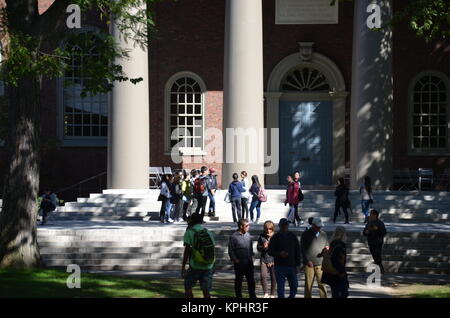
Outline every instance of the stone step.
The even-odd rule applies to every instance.
[[[81,266],[82,271],[134,271],[179,271],[180,269],[179,265],[175,265],[171,264],[172,265],[101,265]],[[443,269],[421,267],[423,268],[389,268],[385,266],[385,270],[390,273],[412,273],[425,274],[444,275],[448,275],[450,271]],[[349,272],[366,272],[367,268],[366,266],[361,266],[357,267],[349,268]],[[225,270],[229,271],[233,270],[233,266],[231,264],[218,267],[216,267],[216,270]],[[67,265],[60,266],[52,266],[52,268],[63,270],[66,270]],[[255,274],[255,278],[259,280],[259,276]],[[304,275],[302,272],[297,275]]]
[[[102,266],[146,266],[155,270],[159,269],[162,266],[172,265],[176,269],[181,269],[181,258],[178,264],[174,263],[174,259],[168,258],[161,258],[159,259],[50,259],[44,260],[44,264],[49,267],[60,266],[66,266],[72,264],[76,264],[82,267],[87,266],[99,265]],[[393,261],[387,261],[382,264],[389,272],[392,269],[402,270],[403,269],[411,269],[411,270],[423,268],[441,270],[446,271],[450,271],[450,263],[415,262]],[[372,260],[351,261],[351,260],[347,262],[346,267],[351,270],[353,267],[360,268],[367,268],[372,262]],[[220,259],[216,261],[216,269],[225,269],[231,267],[230,260],[222,260]],[[259,260],[255,260],[254,264],[259,267]]]
[[[70,260],[74,259],[81,260],[100,259],[104,260],[109,259],[168,259],[180,260],[183,256],[183,250],[167,253],[162,251],[151,253],[45,253],[41,252],[41,255],[44,260],[54,260],[59,259]],[[450,263],[450,256],[410,256],[390,254],[389,251],[384,251],[383,256],[384,261],[422,262],[435,262]],[[367,251],[366,253],[348,254],[348,260],[353,262],[366,261],[371,261],[373,256]],[[219,260],[229,260],[228,251],[216,251],[216,258]]]

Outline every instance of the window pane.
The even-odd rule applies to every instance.
[[[442,148],[446,148],[447,144],[446,146],[446,138],[439,138],[439,147]]]
[[[185,105],[179,105],[179,114],[181,115],[186,113],[185,110],[186,110]]]
[[[201,115],[202,111],[201,110],[201,105],[195,105],[195,114],[200,115]]]
[[[101,126],[101,136],[102,136],[106,137],[107,135],[107,131],[108,129],[107,128],[109,127],[105,126]]]
[[[195,94],[195,103],[201,103],[201,94]]]
[[[170,113],[173,114],[177,114],[178,112],[177,108],[177,104],[172,104],[170,109]]]
[[[187,114],[191,114],[192,116],[193,112],[193,105],[187,105]]]
[[[100,136],[100,127],[98,126],[93,126],[92,129],[92,136]]]

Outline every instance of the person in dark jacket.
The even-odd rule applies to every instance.
[[[382,274],[384,274],[384,268],[382,264],[382,250],[384,242],[384,237],[387,233],[385,225],[379,218],[379,212],[373,208],[370,213],[369,219],[363,232],[363,233],[367,238],[370,251],[376,265],[378,265]]]
[[[264,298],[275,298],[276,282],[274,263],[274,258],[267,253],[269,248],[269,244],[271,239],[275,233],[275,224],[271,221],[266,221],[263,226],[263,233],[260,234],[257,245],[257,249],[261,254],[260,262],[261,270],[261,282],[264,294]],[[269,295],[268,284],[267,279],[270,274],[271,282],[271,291]]]
[[[332,298],[347,298],[349,294],[348,293],[349,286],[348,277],[346,269],[346,260],[347,256],[346,249],[346,231],[344,227],[340,226],[336,228],[332,241],[330,245],[329,251],[331,255],[330,259],[333,267],[338,273],[330,273],[324,271],[322,277],[321,282],[330,286],[332,294]]]
[[[261,205],[262,201],[259,199],[258,195],[261,188],[261,185],[259,181],[258,176],[254,175],[253,175],[251,179],[252,181],[252,185],[250,188],[250,193],[252,197],[252,199],[250,207],[250,217],[252,221],[256,224],[258,224],[261,214]],[[254,211],[255,207],[257,211],[256,220],[254,218]]]
[[[239,177],[237,173],[234,173],[232,177],[233,178],[233,182],[229,185],[229,189],[228,191],[230,195],[230,199],[232,207],[233,219],[233,220],[236,224],[242,217],[241,207],[242,207],[241,203],[242,193],[246,191],[245,190],[242,184],[238,179]]]
[[[338,183],[340,184],[336,187],[335,194],[336,198],[335,205],[334,219],[333,220],[335,224],[338,214],[340,214],[341,207],[343,211],[345,216],[345,224],[348,224],[349,222],[348,208],[350,207],[350,201],[348,196],[349,192],[348,188],[345,184],[345,182],[344,178],[339,178]]]
[[[229,256],[234,265],[235,275],[235,292],[236,298],[242,298],[242,285],[243,277],[245,276],[247,281],[249,296],[251,298],[256,298],[254,273],[253,256],[253,247],[252,238],[249,232],[249,221],[246,219],[240,219],[238,223],[239,230],[232,234],[229,240],[228,249]]]
[[[180,220],[181,212],[183,205],[182,196],[182,190],[181,186],[182,180],[179,174],[175,174],[170,190],[170,196],[171,194],[170,202],[172,205],[172,210],[170,216],[170,217],[173,221],[178,223]]]
[[[289,231],[289,223],[286,218],[282,218],[279,222],[280,231],[274,235],[270,241],[268,252],[269,255],[274,257],[275,272],[277,283],[277,288],[278,298],[284,298],[285,294],[284,292],[286,279],[288,280],[290,289],[289,298],[295,298],[298,287],[297,269],[301,264],[301,256],[300,245],[295,234]]]
[[[213,217],[215,216],[215,193],[217,189],[217,175],[213,174],[215,173],[215,169],[210,167],[209,172],[210,172],[208,176],[207,182],[208,196],[210,201],[209,206],[208,212],[208,216]]]
[[[301,248],[303,260],[305,267],[305,298],[312,298],[312,289],[315,279],[317,279],[320,296],[322,298],[327,298],[326,286],[321,283],[322,271],[321,267],[322,265],[322,252],[324,248],[328,246],[328,241],[326,233],[322,230],[323,224],[320,218],[315,217],[312,222],[312,227],[303,233],[301,239]]]

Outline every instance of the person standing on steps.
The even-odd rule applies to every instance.
[[[215,193],[217,189],[217,175],[213,174],[215,173],[215,169],[210,167],[209,172],[210,172],[207,179],[208,197],[210,201],[208,212],[208,216],[211,217],[215,217]]]
[[[384,268],[382,264],[382,250],[384,242],[384,238],[387,233],[385,225],[379,218],[379,213],[376,209],[372,209],[367,223],[363,233],[367,238],[369,249],[373,258],[375,264],[380,267],[381,274],[384,274]]]
[[[300,191],[300,187],[299,176],[300,176],[299,172],[295,172],[292,177],[292,182],[290,182],[288,186],[286,199],[285,201],[285,205],[289,204],[290,209],[289,210],[288,216],[288,220],[294,224],[295,225],[296,221],[298,227],[302,223],[300,218],[298,214],[298,207],[300,200],[299,201]]]
[[[335,205],[334,217],[333,220],[335,224],[336,222],[337,217],[340,213],[341,207],[343,211],[345,216],[345,224],[349,224],[349,221],[348,208],[350,208],[349,191],[346,185],[345,186],[345,181],[342,177],[338,179],[338,186],[337,186],[334,194],[336,198]]]
[[[266,221],[263,226],[263,233],[260,234],[257,245],[257,250],[261,253],[260,264],[261,282],[264,294],[264,298],[275,298],[276,284],[276,279],[274,263],[274,258],[268,254],[269,245],[271,239],[275,233],[275,224],[271,221]],[[268,282],[268,276],[270,276],[271,284],[271,289],[269,295]]]
[[[195,212],[197,214],[201,214],[202,219],[202,223],[203,221],[205,213],[206,205],[208,197],[208,193],[207,180],[208,179],[207,174],[208,169],[206,166],[202,166],[200,170],[200,176],[194,180],[194,196],[196,197],[197,201],[197,206]]]
[[[246,191],[245,190],[242,184],[238,179],[239,177],[237,173],[234,173],[232,177],[233,179],[229,186],[228,191],[230,198],[232,208],[232,212],[233,218],[234,223],[238,223],[239,220],[243,218],[242,215],[242,202],[241,197],[242,199],[242,193]]]
[[[248,219],[240,219],[238,223],[238,230],[230,236],[228,247],[229,256],[234,265],[235,275],[235,283],[234,285],[236,298],[242,298],[242,285],[243,277],[245,276],[247,281],[249,296],[251,298],[256,298],[254,273],[253,256],[254,256],[252,238],[249,232],[250,225]]]
[[[242,211],[242,217],[248,219],[249,217],[249,210],[248,203],[250,196],[250,183],[247,177],[247,172],[242,170],[241,175],[241,180],[243,187],[246,191],[242,193],[241,201]],[[250,219],[250,223],[254,222],[252,221],[254,220]]]
[[[213,235],[206,229],[201,226],[202,219],[200,214],[193,214],[188,220],[188,226],[183,239],[185,248],[182,262],[181,277],[184,278],[184,285],[186,298],[193,298],[193,294],[192,290],[198,280],[202,291],[204,298],[211,298],[210,294],[212,287],[213,274],[215,261],[215,243]],[[185,269],[187,263],[189,263],[189,268],[187,273]]]
[[[368,176],[364,176],[364,181],[361,185],[359,190],[361,198],[361,203],[362,211],[365,217],[365,219],[364,223],[367,223],[369,215],[370,207],[373,203],[373,195],[372,191],[371,178]]]
[[[183,171],[183,178],[181,186],[182,194],[182,207],[183,213],[182,217],[183,221],[187,221],[188,215],[187,215],[189,207],[190,207],[192,196],[192,192],[193,188],[190,174],[189,174],[185,171]]]
[[[312,227],[301,235],[301,248],[305,273],[305,298],[312,298],[312,290],[315,278],[317,280],[320,294],[320,298],[327,298],[327,293],[325,285],[321,283],[322,273],[322,257],[321,255],[324,248],[328,247],[328,241],[326,233],[322,230],[323,224],[320,218],[315,217],[312,222]]]
[[[332,298],[348,298],[349,293],[348,292],[349,286],[348,277],[346,269],[346,261],[347,257],[346,246],[346,239],[347,237],[345,228],[341,226],[338,226],[335,231],[329,249],[324,249],[322,253],[323,259],[322,267],[323,271],[321,282],[330,286],[332,294]]]
[[[163,223],[167,223],[165,222],[171,223],[172,221],[170,217],[171,209],[172,209],[172,205],[170,201],[171,196],[172,182],[173,178],[172,174],[166,174],[163,179],[160,185],[160,194],[158,200],[162,202],[160,213],[160,221]]]
[[[285,217],[279,220],[279,227],[280,231],[271,238],[269,245],[268,254],[274,257],[275,272],[277,283],[277,290],[278,298],[285,298],[285,284],[287,278],[290,290],[289,298],[295,298],[298,288],[297,268],[301,265],[301,252],[300,245],[296,236],[293,232],[289,231],[289,222]]]
[[[252,185],[250,188],[250,193],[252,197],[252,199],[250,209],[250,216],[251,220],[255,222],[255,224],[258,224],[261,214],[261,206],[262,202],[259,197],[259,194],[261,189],[261,185],[260,183],[257,175],[253,175],[251,179],[252,179]],[[256,219],[255,221],[254,217],[254,211],[255,207],[257,212]]]
[[[177,173],[174,177],[172,186],[171,191],[171,198],[170,200],[172,205],[173,205],[171,218],[175,222],[173,223],[178,223],[180,220],[181,213],[183,206],[182,182],[183,182],[181,175],[183,174]]]

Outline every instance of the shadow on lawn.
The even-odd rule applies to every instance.
[[[113,276],[86,274],[81,274],[81,289],[69,289],[66,284],[68,278],[70,274],[62,271],[52,270],[8,270],[0,269],[0,298],[87,298],[109,298],[113,297],[152,298],[184,298],[184,287],[182,279],[169,279],[125,278]],[[234,297],[233,283],[217,280],[213,282],[213,288],[212,295],[215,297]],[[199,286],[193,289],[195,297],[200,297],[202,296]]]

